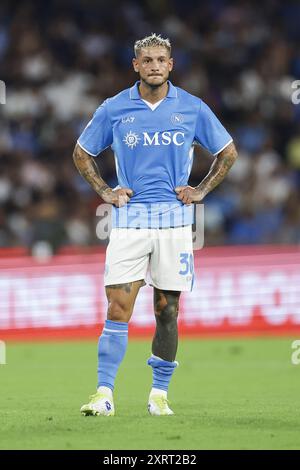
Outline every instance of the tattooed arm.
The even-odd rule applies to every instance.
[[[211,191],[222,182],[231,167],[236,160],[238,155],[234,143],[232,142],[222,151],[218,154],[213,162],[209,172],[199,185],[194,188],[187,186],[183,186],[175,188],[176,193],[178,194],[177,199],[181,200],[185,204],[190,204],[194,202],[199,202]]]
[[[77,169],[81,175],[92,187],[96,192],[105,202],[113,204],[118,207],[124,206],[130,199],[133,193],[131,189],[127,188],[121,188],[117,190],[112,190],[102,178],[99,172],[99,170],[92,156],[86,152],[77,144],[76,145],[73,154],[73,158],[75,165]]]

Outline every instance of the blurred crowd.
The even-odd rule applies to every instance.
[[[0,79],[6,83],[6,104],[0,104],[0,246],[27,246],[31,249],[37,242],[46,242],[56,251],[67,245],[85,245],[98,244],[95,227],[97,222],[96,208],[102,202],[76,171],[71,157],[75,142],[96,108],[106,98],[130,86],[137,78],[131,67],[134,41],[152,32],[160,33],[172,41],[175,69],[171,78],[173,83],[200,97],[211,107],[233,136],[239,151],[239,159],[224,182],[205,199],[205,245],[276,243],[300,243],[300,104],[292,103],[293,82],[300,79],[300,3],[296,1],[264,0],[260,3],[244,0],[229,1],[160,0],[138,1],[67,0],[29,1],[0,0]],[[197,185],[207,173],[213,158],[197,148],[190,183]],[[107,149],[97,160],[102,175],[111,187],[117,185],[113,155]]]

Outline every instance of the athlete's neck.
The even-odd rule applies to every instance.
[[[163,99],[167,96],[169,87],[168,82],[163,83],[161,86],[155,87],[148,86],[142,79],[139,85],[139,91],[141,98],[153,104]]]

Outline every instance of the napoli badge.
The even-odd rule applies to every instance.
[[[182,114],[178,113],[173,113],[171,116],[171,123],[175,125],[183,123],[184,119]]]

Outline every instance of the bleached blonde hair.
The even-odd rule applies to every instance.
[[[158,36],[155,32],[150,35],[144,38],[136,41],[134,45],[134,49],[135,57],[137,57],[141,49],[147,47],[159,47],[157,46],[165,47],[168,51],[171,56],[171,44],[169,39],[167,38],[162,38],[160,34]]]

